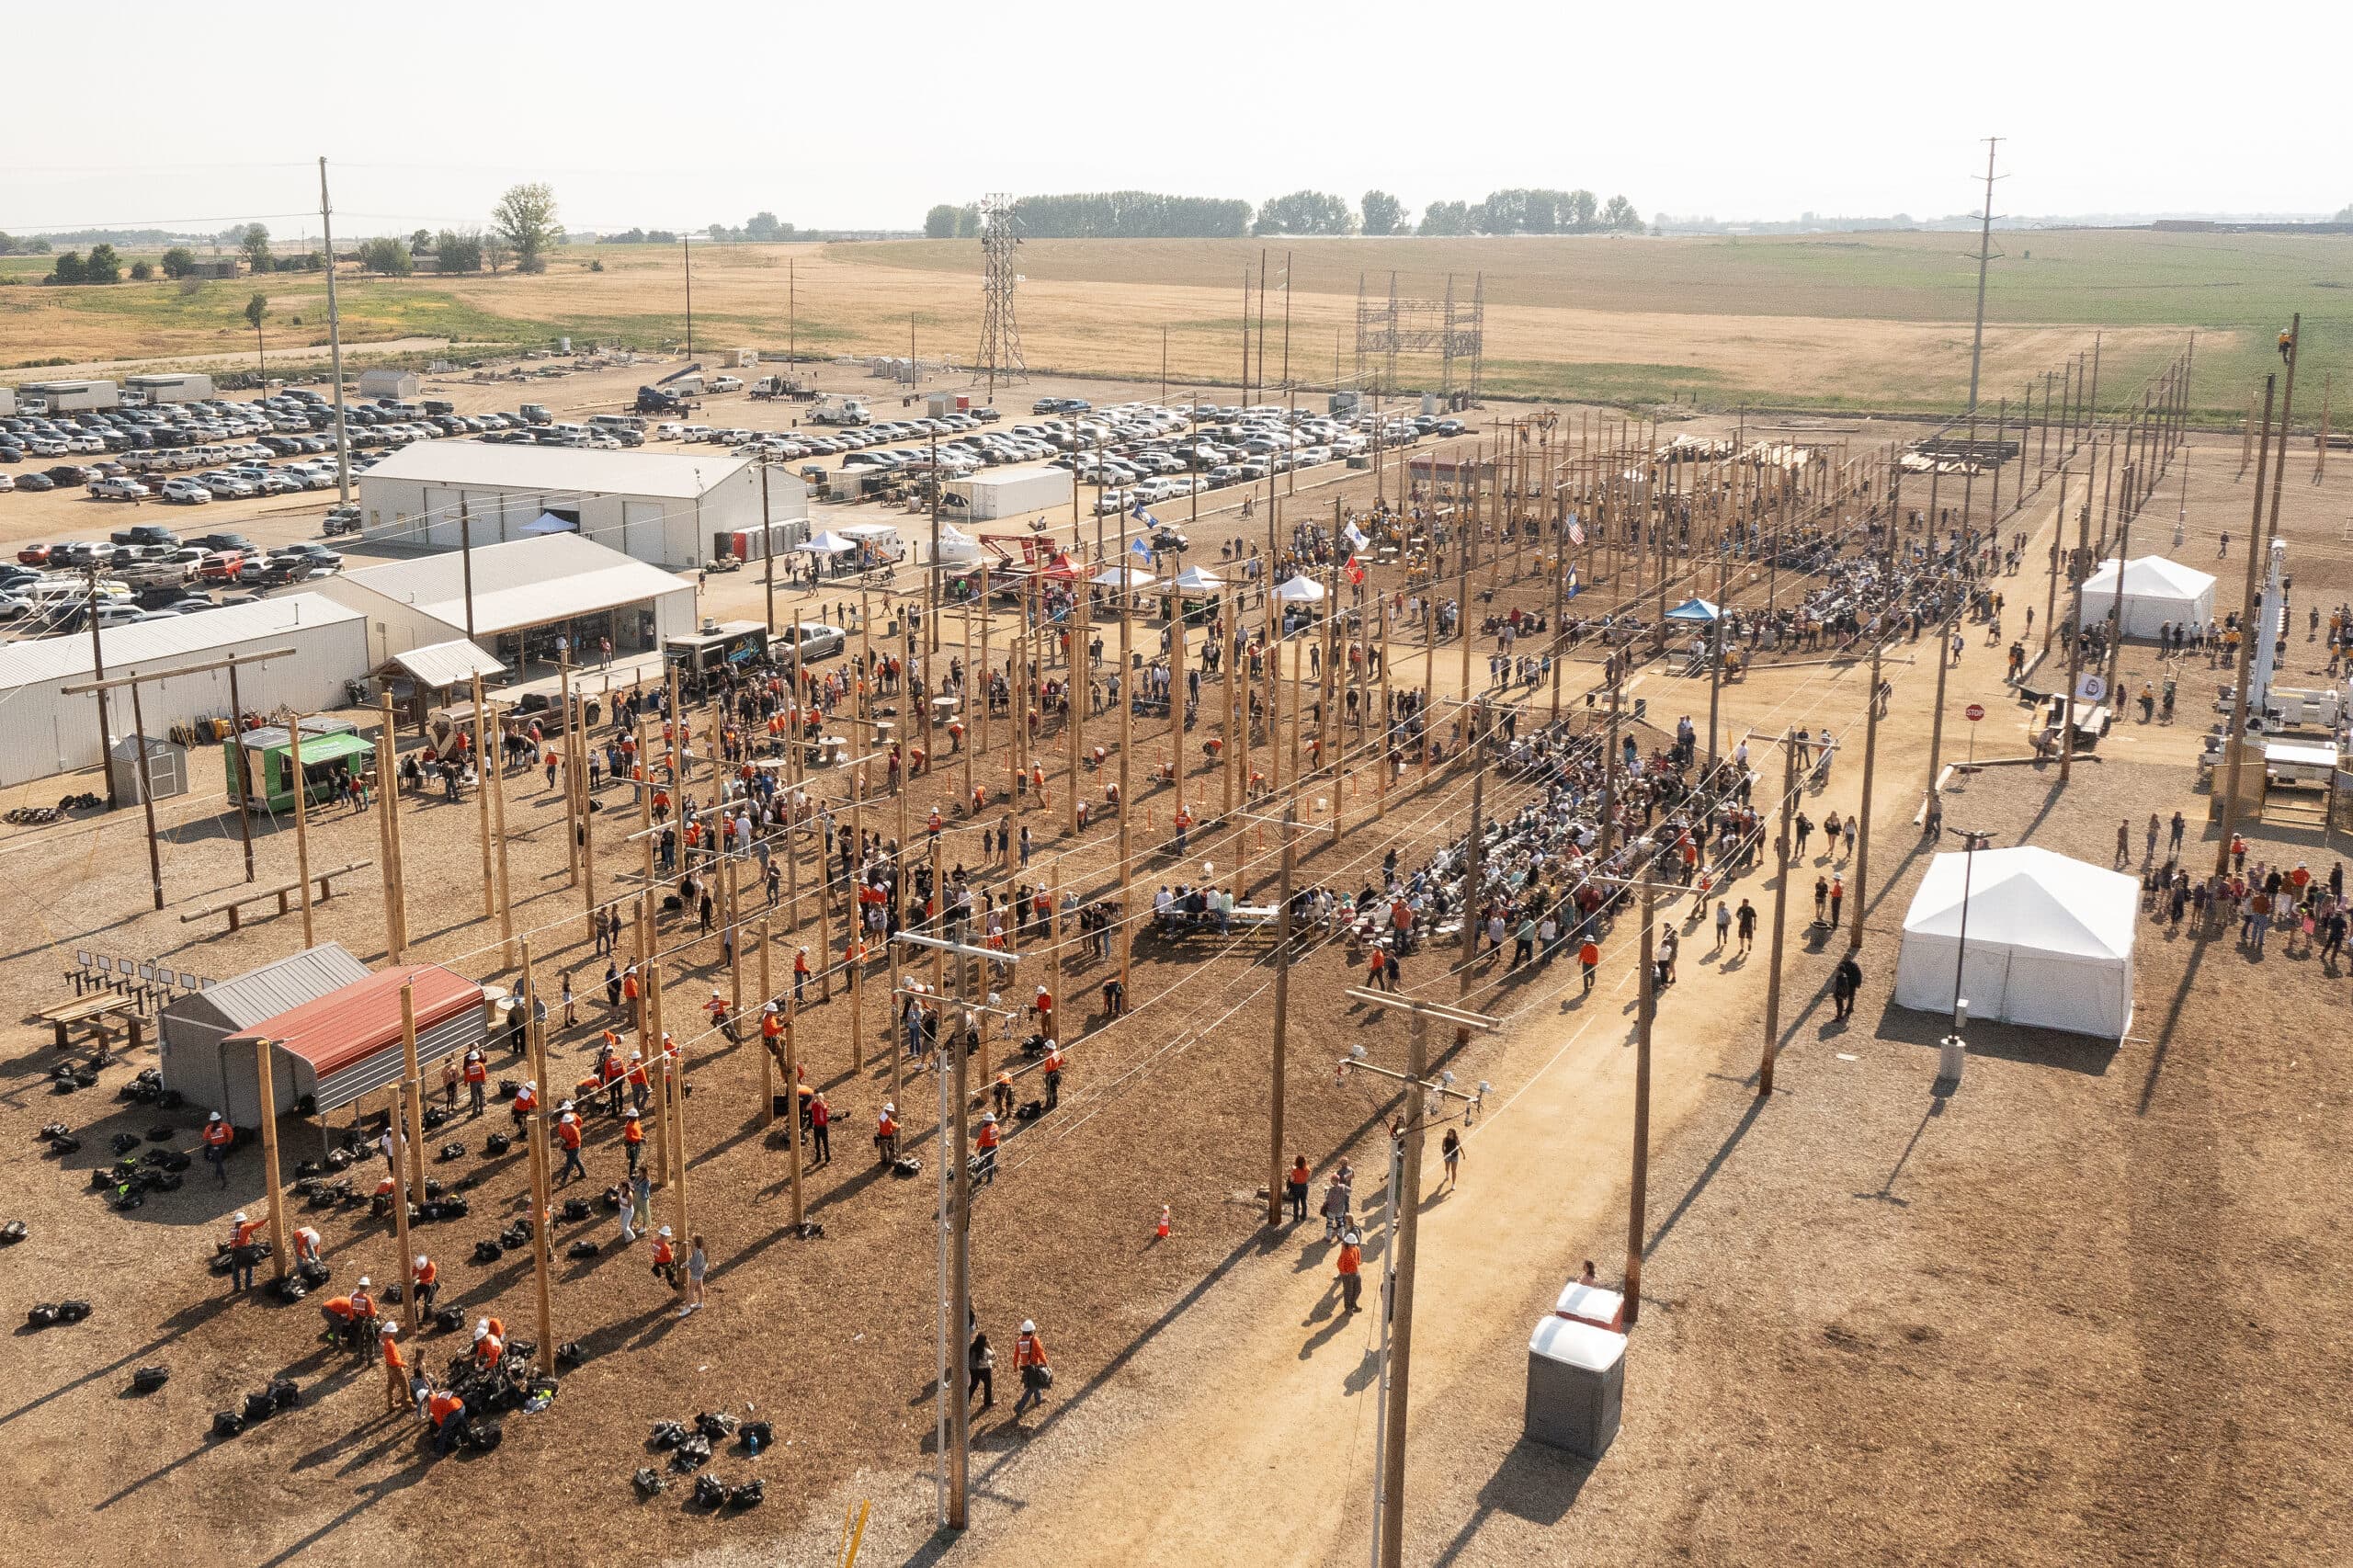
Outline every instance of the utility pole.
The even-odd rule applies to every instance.
[[[1653,1028],[1656,1007],[1656,971],[1654,954],[1654,894],[1648,866],[1643,866],[1640,885],[1641,936],[1640,953],[1642,965],[1637,1017],[1637,1045],[1627,1259],[1623,1285],[1624,1325],[1634,1327],[1639,1316],[1642,1261],[1646,1230],[1646,1199],[1650,1090]]]
[[[1280,872],[1279,877],[1272,1053],[1269,1091],[1269,1173],[1267,1187],[1267,1225],[1278,1228],[1283,1221],[1283,1191],[1286,1169],[1283,1159],[1287,1083],[1287,1012],[1292,931],[1291,923],[1292,881],[1295,869],[1296,804],[1286,805],[1282,827]]]
[[[2278,636],[2277,606],[2264,605],[2266,624],[2256,624],[2257,587],[2269,549],[2264,511],[2266,473],[2271,467],[2273,377],[2267,376],[2261,449],[2256,460],[2257,482],[2247,548],[2249,559],[2241,624],[2245,630],[2238,654],[2231,722],[2225,733],[2227,771],[2218,838],[2217,876],[2227,869],[2230,841],[2235,832],[2249,704],[2251,668],[2258,637]],[[2277,483],[2284,483],[2284,467],[2290,424],[2293,379],[2301,335],[2301,313],[2291,323],[2286,384],[2280,399]],[[2276,530],[2279,504],[2275,482],[2271,511],[2271,528]]]
[[[100,743],[97,760],[105,775],[108,810],[119,809],[120,801],[111,762],[111,740],[100,624],[97,607],[97,588],[100,568],[94,563],[87,572],[85,610],[90,632],[97,712]]]
[[[1995,180],[1995,159],[2000,137],[1985,138],[1988,150],[1984,209],[1981,222],[1981,245],[1976,256],[1978,270],[1975,321],[1972,344],[1969,407],[1973,412],[1978,403],[1988,270],[1993,255],[1990,243],[1991,207]]]
[[[1476,1096],[1451,1087],[1451,1073],[1430,1078],[1427,1059],[1427,1027],[1433,1017],[1454,1026],[1461,1039],[1473,1029],[1491,1033],[1500,1026],[1495,1017],[1453,1006],[1409,999],[1396,994],[1351,987],[1347,996],[1370,1006],[1404,1008],[1409,1015],[1409,1066],[1405,1074],[1371,1065],[1357,1046],[1340,1066],[1404,1083],[1406,1098],[1392,1146],[1391,1182],[1394,1218],[1381,1306],[1387,1323],[1381,1358],[1382,1398],[1377,1433],[1375,1560],[1383,1568],[1402,1568],[1411,1360],[1421,1174],[1431,1101],[1449,1098],[1464,1103],[1473,1116],[1487,1086],[1483,1083]]]
[[[321,202],[335,416],[338,502],[348,506],[351,499],[350,470],[335,280],[335,256],[332,238],[331,210],[327,187],[326,159],[319,157]]]
[[[1867,713],[1867,724],[1855,881],[1850,950],[1859,950],[1862,941],[1871,825],[1871,813],[1877,733],[1881,713],[1881,665],[1885,626],[1874,627]],[[1940,728],[1942,702],[1941,679],[1938,716]],[[1934,764],[1932,756],[1930,788],[1933,794],[1935,783]]]
[[[1781,794],[1779,828],[1775,843],[1777,870],[1765,1017],[1765,1035],[1757,1081],[1758,1097],[1768,1097],[1773,1091],[1779,1033],[1781,971],[1790,884],[1790,856],[1797,778],[1793,733],[1787,729],[1777,741],[1784,755],[1784,781]]]
[[[683,233],[680,237],[685,276],[686,347],[686,356],[688,360],[693,359],[694,350],[691,286],[691,251],[690,237]]]

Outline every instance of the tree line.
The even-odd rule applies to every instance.
[[[1644,224],[1633,204],[1621,194],[1602,201],[1586,189],[1516,188],[1493,191],[1481,202],[1437,201],[1426,208],[1417,224],[1410,210],[1391,192],[1368,190],[1354,206],[1337,195],[1308,188],[1268,199],[1253,210],[1247,201],[1172,196],[1137,191],[1022,197],[1017,204],[1022,233],[1029,237],[1217,237],[1367,234],[1489,235],[1640,231]],[[978,206],[941,203],[928,210],[923,229],[926,239],[972,238],[981,230]]]

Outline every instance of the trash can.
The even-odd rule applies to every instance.
[[[1529,1339],[1527,1398],[1524,1428],[1528,1437],[1596,1460],[1604,1456],[1620,1424],[1625,1335],[1583,1322],[1551,1314],[1539,1321]]]

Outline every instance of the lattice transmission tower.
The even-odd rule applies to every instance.
[[[1016,267],[1020,239],[1017,202],[1008,196],[998,194],[984,198],[980,204],[984,269],[983,325],[973,380],[986,380],[992,402],[996,382],[1028,380],[1016,312],[1016,290],[1022,279]]]

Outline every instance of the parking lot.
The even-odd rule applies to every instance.
[[[420,440],[472,439],[599,448],[714,446],[791,468],[824,501],[865,509],[928,508],[932,488],[998,465],[1050,464],[1075,472],[1079,507],[1099,517],[1180,500],[1203,510],[1207,493],[1260,485],[1280,474],[1294,487],[1321,469],[1337,477],[1373,450],[1472,433],[1456,418],[1408,413],[1330,415],[1322,393],[1302,396],[1305,405],[1220,403],[1169,389],[1040,378],[990,408],[972,388],[963,409],[926,414],[923,392],[872,379],[858,362],[798,367],[798,396],[753,396],[757,379],[714,375],[683,397],[640,395],[671,370],[666,362],[579,368],[518,364],[465,377],[432,377],[414,400],[347,398],[345,415],[353,479],[390,450]],[[198,612],[339,569],[346,549],[368,552],[356,509],[338,506],[333,404],[320,390],[292,386],[269,396],[17,413],[0,420],[0,608],[8,636],[59,634],[86,626],[91,569],[98,570],[101,625]]]

